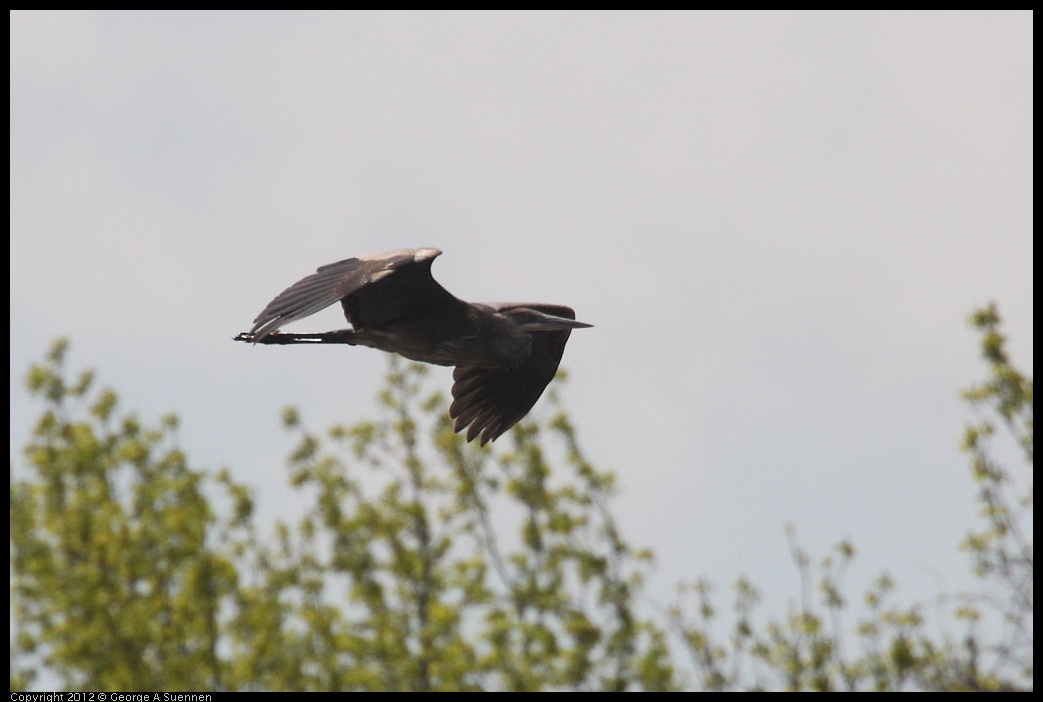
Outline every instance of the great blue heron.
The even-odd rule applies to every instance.
[[[448,411],[458,432],[467,427],[467,442],[479,437],[481,446],[496,439],[528,413],[553,378],[572,329],[592,326],[575,320],[573,309],[559,305],[520,303],[468,303],[453,296],[432,278],[431,264],[442,252],[434,247],[391,251],[352,258],[320,267],[316,273],[297,282],[273,299],[256,318],[252,330],[234,337],[239,341],[267,344],[329,343],[366,346],[400,355],[413,360],[454,367],[453,401]],[[317,312],[339,301],[352,328],[313,334],[278,333],[279,327]]]

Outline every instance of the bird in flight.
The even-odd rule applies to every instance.
[[[455,297],[434,280],[431,273],[432,261],[443,252],[434,248],[419,248],[364,255],[323,266],[277,295],[256,318],[251,331],[237,335],[234,340],[262,344],[328,343],[366,346],[432,364],[454,367],[450,413],[456,433],[467,428],[467,442],[478,438],[482,446],[503,434],[529,412],[554,376],[572,329],[593,326],[575,320],[575,312],[567,306],[525,303],[469,303]],[[280,333],[279,327],[317,312],[339,301],[352,328],[313,334]]]

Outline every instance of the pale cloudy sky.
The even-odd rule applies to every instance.
[[[72,337],[72,367],[92,367],[146,418],[172,410],[182,414],[181,442],[197,465],[227,466],[258,491],[263,515],[293,516],[283,461],[293,442],[279,429],[279,409],[294,402],[313,428],[370,417],[385,364],[381,354],[364,348],[252,348],[231,342],[272,296],[317,266],[354,255],[406,247],[441,247],[434,275],[452,292],[470,301],[520,299],[569,304],[595,328],[574,333],[562,363],[572,374],[563,394],[592,460],[617,472],[622,493],[615,506],[629,539],[659,554],[653,594],[664,600],[677,580],[708,577],[724,585],[742,572],[780,599],[798,594],[782,526],[789,522],[814,554],[849,536],[861,553],[850,583],[856,591],[886,567],[910,599],[967,586],[967,560],[955,549],[971,523],[973,490],[957,442],[969,415],[956,393],[985,374],[966,316],[989,299],[999,303],[1017,362],[1032,367],[1032,15],[1027,13],[522,13],[15,13],[11,15],[11,390],[13,456],[39,410],[20,389],[25,370],[59,334]],[[334,309],[292,329],[322,331],[344,325]],[[433,379],[448,390],[450,371],[436,368]]]

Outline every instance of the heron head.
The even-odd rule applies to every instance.
[[[592,327],[592,325],[581,322],[565,317],[551,314],[529,307],[520,307],[509,310],[506,314],[517,326],[520,331],[529,332],[540,332]]]

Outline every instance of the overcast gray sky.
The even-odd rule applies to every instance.
[[[11,14],[11,430],[14,456],[39,408],[20,389],[25,371],[60,334],[72,338],[72,367],[91,367],[145,418],[176,410],[182,417],[181,442],[197,466],[227,466],[258,491],[262,515],[294,516],[283,461],[293,442],[278,428],[280,408],[294,402],[314,429],[371,416],[386,360],[374,350],[345,348],[253,348],[230,341],[276,293],[321,265],[350,256],[406,247],[437,246],[436,279],[468,300],[526,300],[568,304],[594,328],[573,333],[562,364],[572,373],[563,395],[592,461],[617,472],[622,494],[615,505],[627,537],[659,554],[653,593],[664,599],[676,581],[706,576],[724,586],[742,573],[779,598],[798,593],[782,527],[789,522],[814,554],[849,536],[861,555],[849,582],[856,591],[886,567],[909,599],[968,586],[968,562],[956,549],[973,518],[973,492],[958,436],[969,415],[956,393],[985,374],[966,316],[989,299],[1000,304],[1016,362],[1032,368],[1032,15],[1028,13],[16,13]],[[320,332],[344,325],[335,309],[290,329]],[[449,389],[450,371],[435,369],[435,383]]]

